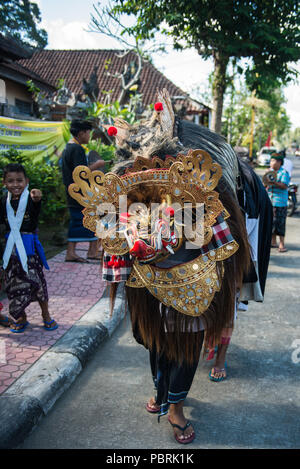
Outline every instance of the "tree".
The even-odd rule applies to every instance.
[[[47,44],[47,32],[42,29],[38,29],[37,25],[41,20],[40,10],[37,4],[28,0],[1,0],[0,5],[0,19],[1,33],[8,35],[27,46],[33,47],[44,48]]]
[[[149,44],[146,49],[145,43],[141,38],[134,35],[126,35],[126,28],[119,19],[111,12],[112,8],[110,3],[106,6],[99,8],[95,5],[93,5],[94,12],[91,15],[88,32],[102,34],[113,39],[118,41],[125,50],[116,52],[116,57],[123,58],[126,56],[130,56],[130,64],[126,63],[122,72],[112,73],[108,71],[109,63],[106,67],[108,75],[120,80],[120,93],[117,100],[119,104],[123,105],[131,101],[133,96],[140,85],[140,78],[144,62],[150,60],[150,54],[155,51],[162,50],[162,46],[155,44]],[[97,3],[100,7],[100,2]]]
[[[298,127],[286,133],[286,144],[294,147],[294,149],[298,149],[300,146],[300,127]]]
[[[233,57],[238,61],[243,58],[250,58],[244,72],[251,91],[255,90],[258,97],[266,97],[271,90],[287,82],[293,78],[296,72],[289,68],[289,63],[297,61],[300,57],[299,38],[299,19],[298,0],[217,0],[149,0],[115,0],[115,5],[112,10],[112,14],[122,14],[135,15],[136,19],[135,25],[125,29],[128,33],[144,39],[154,39],[157,30],[172,38],[175,50],[194,47],[204,59],[213,58],[214,64],[212,128],[220,134],[224,95],[227,87],[226,71],[229,62]],[[243,70],[240,66],[239,73]]]
[[[286,101],[282,89],[278,88],[273,91],[268,100],[268,105],[266,108],[262,107],[257,109],[256,138],[263,144],[267,139],[268,133],[272,130],[272,134],[280,146],[284,146],[283,142],[283,138],[290,128],[291,127],[291,123],[285,109],[284,105]]]
[[[222,130],[224,135],[230,136],[230,143],[233,147],[238,146],[249,146],[251,143],[253,130],[253,150],[258,151],[267,139],[268,135],[271,130],[278,146],[285,146],[285,136],[289,130],[290,126],[290,122],[288,117],[284,108],[285,100],[282,89],[275,89],[267,101],[260,100],[250,93],[243,80],[236,79],[234,86],[230,87],[230,95],[228,100],[225,100],[224,121]],[[254,116],[253,129],[251,124]],[[253,115],[253,105],[256,109]]]

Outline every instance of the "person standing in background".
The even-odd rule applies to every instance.
[[[271,154],[270,167],[272,170],[277,171],[277,176],[276,181],[268,183],[267,191],[273,206],[273,220],[272,243],[271,245],[273,248],[278,247],[278,252],[282,253],[287,252],[287,250],[284,243],[286,227],[287,208],[288,202],[288,187],[290,179],[290,176],[287,170],[285,170],[283,166],[284,162],[284,154],[281,152]],[[279,236],[279,246],[277,246],[277,236]]]
[[[284,149],[282,150],[281,150],[280,154],[282,154],[284,159],[283,160],[283,165],[282,165],[285,170],[289,173],[290,179],[291,181],[293,166],[293,162],[289,159],[286,156],[286,150]]]
[[[68,235],[68,243],[65,262],[86,262],[86,260],[76,254],[76,246],[77,242],[89,242],[89,246],[87,255],[87,259],[102,259],[98,252],[98,246],[97,239],[92,232],[83,226],[83,221],[82,206],[68,194],[68,186],[73,183],[72,173],[75,168],[80,165],[88,166],[93,171],[101,168],[105,165],[104,161],[100,159],[89,165],[86,154],[87,148],[85,147],[89,142],[92,125],[87,121],[72,120],[70,131],[73,137],[64,150],[62,156],[62,169],[63,181],[66,188],[68,206],[70,213],[70,221]]]

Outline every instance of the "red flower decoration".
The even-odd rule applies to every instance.
[[[117,133],[117,128],[113,126],[112,126],[108,128],[107,131],[108,135],[111,136],[115,136]]]
[[[158,112],[163,110],[163,104],[160,102],[156,102],[154,106],[155,111],[156,111]]]

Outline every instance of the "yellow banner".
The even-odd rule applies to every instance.
[[[32,157],[34,162],[54,157],[55,148],[56,146],[58,154],[62,152],[66,144],[70,138],[69,124],[65,122],[27,121],[8,118],[0,116],[0,154],[12,148]]]

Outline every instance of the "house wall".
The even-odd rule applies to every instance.
[[[6,79],[5,78],[6,91],[6,95],[7,103],[10,105],[15,105],[15,100],[16,98],[29,103],[32,103],[32,100],[30,92],[22,85],[11,81],[12,80]]]
[[[32,119],[33,112],[33,99],[32,101],[31,93],[27,90],[26,86],[15,82],[9,79],[0,77],[0,115],[12,118],[23,119],[27,118]]]

